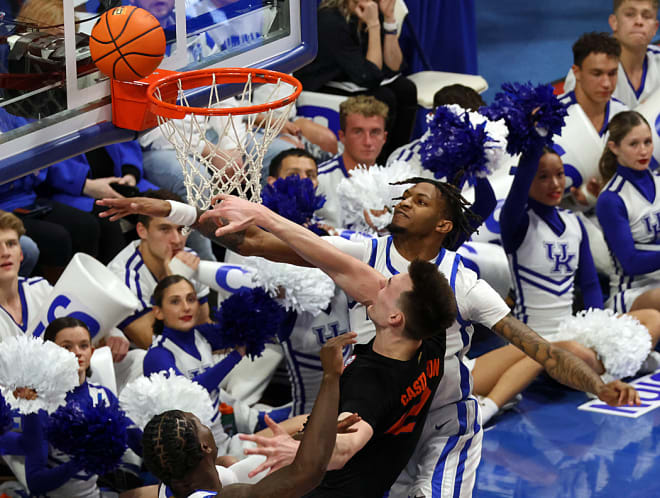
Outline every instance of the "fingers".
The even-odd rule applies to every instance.
[[[264,462],[248,473],[248,477],[252,478],[254,477],[265,470],[269,469],[270,467]],[[249,454],[247,450],[244,453]]]
[[[269,438],[262,436],[251,434],[239,434],[239,439],[246,441],[251,441],[261,446],[262,446],[269,442]],[[256,454],[265,454],[263,448],[252,448],[245,451],[252,451]]]
[[[357,333],[352,331],[351,331],[328,340],[325,347],[337,347],[341,346],[342,348],[347,345],[356,343]]]
[[[218,194],[212,198],[211,203],[211,205],[215,205],[215,204],[232,197],[234,197],[227,194],[221,193],[222,194]]]
[[[265,414],[264,419],[267,425],[272,431],[274,435],[281,434],[287,435],[286,434],[288,433],[283,429],[267,414]]]
[[[229,224],[219,227],[215,232],[215,236],[220,237],[230,234],[237,231],[240,231],[242,227],[239,223],[234,222],[230,222]]]

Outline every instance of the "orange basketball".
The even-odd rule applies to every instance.
[[[144,78],[153,72],[158,66],[163,58],[166,47],[165,33],[157,19],[146,10],[132,6],[123,6],[106,11],[101,17],[92,30],[89,46],[93,61],[101,72],[108,76],[117,80],[130,81]]]

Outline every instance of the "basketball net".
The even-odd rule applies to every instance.
[[[288,119],[291,108],[295,102],[295,98],[289,103],[275,109],[259,112],[214,116],[192,113],[181,119],[173,119],[157,115],[157,121],[161,131],[174,148],[183,171],[188,203],[204,210],[210,208],[212,198],[220,193],[229,193],[254,202],[260,202],[262,165],[266,150],[281,131]],[[242,91],[236,98],[228,99],[220,95],[219,80],[214,73],[212,80],[207,106],[211,108],[244,107],[252,106],[254,91],[252,81],[252,74],[248,74]],[[264,83],[260,89],[270,101],[278,99],[282,92],[293,93],[292,86],[278,78],[277,83]],[[185,94],[181,79],[177,81],[178,88],[177,105],[184,107],[191,107]],[[157,87],[153,97],[162,101],[161,93]]]

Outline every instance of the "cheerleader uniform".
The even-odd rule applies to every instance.
[[[648,290],[660,286],[660,203],[657,198],[660,187],[660,178],[648,170],[639,171],[619,165],[615,174],[603,189],[597,203],[596,211],[604,233],[614,265],[614,270],[610,277],[610,297],[606,304],[616,312],[627,312],[637,297]]]
[[[537,170],[539,154],[523,157],[510,191],[503,207],[500,221],[504,248],[509,258],[513,282],[516,293],[515,316],[538,333],[549,339],[555,334],[561,321],[572,315],[572,309],[575,281],[579,283],[583,296],[585,308],[602,308],[602,296],[589,246],[589,241],[582,223],[574,213],[540,203],[528,197],[529,190]]]
[[[56,449],[49,445],[45,429],[48,421],[48,415],[43,410],[38,413],[23,416],[23,432],[22,436],[26,457],[25,462],[26,480],[31,493],[35,495],[46,495],[52,498],[97,498],[103,496],[97,485],[98,475],[87,473],[68,455]],[[102,386],[85,381],[66,395],[67,404],[74,402],[86,405],[90,399],[94,406],[100,403],[112,404],[118,401],[111,391]],[[128,446],[141,455],[141,445],[142,431],[134,426],[128,429]]]

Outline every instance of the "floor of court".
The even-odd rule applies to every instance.
[[[478,470],[474,498],[509,497],[609,497],[644,498],[660,496],[660,480],[657,473],[660,460],[660,410],[654,410],[635,419],[578,410],[578,406],[589,400],[585,394],[570,390],[547,379],[540,378],[523,393],[523,399],[514,409],[494,419],[495,424],[485,430],[481,465]]]

